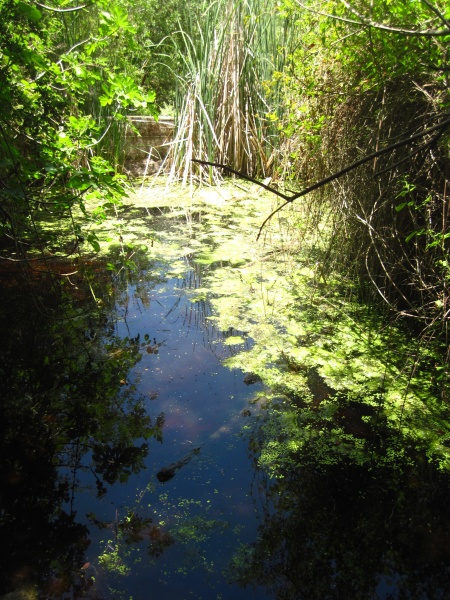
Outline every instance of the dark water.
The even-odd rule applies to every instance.
[[[243,431],[259,411],[257,404],[248,403],[263,394],[262,383],[245,384],[244,373],[227,369],[221,362],[237,348],[223,343],[233,331],[218,332],[209,320],[209,303],[190,301],[189,292],[200,284],[200,276],[187,260],[184,274],[174,278],[167,274],[171,264],[152,262],[142,253],[130,271],[119,268],[109,276],[104,264],[89,265],[87,274],[101,280],[95,294],[101,310],[92,307],[90,290],[84,278],[61,285],[58,276],[64,265],[50,266],[53,273],[43,276],[27,271],[25,286],[20,271],[3,273],[2,441],[0,543],[2,553],[1,590],[25,598],[204,598],[260,598],[262,590],[245,590],[229,582],[229,564],[240,545],[255,539],[262,503]],[[173,477],[161,483],[156,473],[173,465]],[[66,272],[75,270],[73,265],[66,265]]]
[[[3,265],[0,275],[0,362],[0,597],[10,599],[172,599],[393,600],[443,600],[450,597],[450,485],[447,473],[435,469],[423,452],[402,448],[400,436],[395,435],[395,456],[383,459],[383,439],[372,462],[359,464],[324,437],[324,443],[281,457],[276,481],[256,466],[261,448],[284,442],[283,417],[301,427],[307,411],[295,413],[295,405],[264,410],[266,391],[261,382],[245,383],[245,372],[225,368],[223,360],[252,342],[249,338],[241,348],[225,342],[240,332],[216,330],[208,301],[192,301],[191,292],[203,285],[200,269],[188,256],[174,265],[143,250],[117,248],[105,259],[77,264],[60,262],[44,265],[41,272]],[[356,404],[337,415],[360,436],[365,432]]]
[[[240,543],[250,543],[256,534],[259,508],[252,493],[255,476],[247,453],[246,440],[240,435],[242,428],[252,417],[242,412],[249,409],[249,400],[263,393],[261,384],[245,385],[243,372],[228,370],[220,361],[230,354],[230,349],[222,343],[223,336],[207,322],[208,304],[190,302],[186,292],[186,280],[170,279],[152,290],[147,306],[143,305],[133,285],[128,288],[126,317],[117,322],[117,335],[134,337],[149,334],[150,342],[134,372],[137,378],[136,392],[146,398],[145,407],[149,414],[164,413],[163,442],[152,441],[144,470],[122,486],[117,486],[98,501],[88,494],[77,498],[76,507],[80,513],[94,510],[97,517],[104,521],[119,519],[132,509],[161,527],[162,534],[169,532],[174,541],[158,558],[147,557],[153,543],[145,539],[132,550],[129,562],[130,573],[123,577],[102,573],[99,579],[114,579],[114,589],[121,589],[134,598],[258,598],[261,592],[245,591],[226,582],[223,573]],[[95,541],[85,557],[91,564],[89,571],[94,573],[102,567],[98,565],[98,556],[106,547],[106,535],[101,531],[94,533]],[[202,448],[166,482],[160,483],[155,475],[160,469],[176,462],[198,446]]]

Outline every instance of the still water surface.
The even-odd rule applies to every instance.
[[[263,395],[262,383],[245,384],[243,372],[226,368],[221,362],[234,348],[223,343],[226,337],[208,322],[209,305],[205,302],[190,302],[189,287],[200,283],[187,261],[185,278],[171,278],[149,290],[145,303],[133,284],[117,307],[119,318],[116,325],[116,335],[133,338],[149,335],[149,343],[142,353],[142,359],[130,374],[130,379],[137,379],[136,393],[146,398],[146,410],[153,416],[164,413],[163,442],[152,441],[144,470],[123,485],[115,484],[100,501],[92,492],[77,493],[74,507],[79,515],[94,513],[97,521],[113,523],[112,528],[132,511],[160,526],[163,536],[166,532],[174,542],[157,557],[151,556],[155,541],[145,539],[131,549],[119,548],[123,571],[107,572],[104,557],[116,551],[117,541],[110,528],[98,529],[90,523],[92,542],[87,554],[87,572],[95,577],[99,588],[109,597],[131,597],[135,599],[227,598],[240,599],[261,598],[262,590],[245,590],[227,583],[224,572],[240,544],[253,542],[256,535],[261,504],[257,494],[254,470],[247,454],[247,441],[241,430],[254,418],[257,405],[248,403]],[[177,462],[198,446],[201,450],[168,481],[160,483],[155,475],[160,469]]]
[[[0,405],[0,600],[78,599],[105,600],[237,599],[324,600],[444,600],[450,596],[450,481],[446,472],[438,472],[426,454],[402,437],[371,405],[363,409],[366,392],[359,397],[335,394],[311,368],[306,374],[314,402],[309,406],[301,395],[268,390],[244,372],[224,367],[223,360],[246,348],[261,361],[284,364],[286,377],[303,373],[302,364],[282,362],[286,338],[275,336],[275,295],[283,287],[277,271],[271,279],[267,252],[260,270],[246,288],[231,264],[257,264],[252,222],[245,221],[251,239],[245,250],[242,240],[244,209],[237,201],[226,206],[202,215],[187,210],[167,212],[135,206],[125,207],[114,226],[147,242],[147,250],[138,245],[113,247],[106,258],[87,261],[87,276],[65,275],[61,281],[55,263],[48,278],[29,269],[25,286],[15,270],[0,269],[0,390],[2,401]],[[255,298],[266,277],[267,338],[262,344],[237,331],[216,329],[208,293]],[[248,310],[247,319],[260,326],[265,316]],[[264,356],[264,343],[272,343],[278,352]],[[87,282],[95,280],[96,308],[92,309],[93,296]],[[205,288],[212,275],[218,275],[215,288]],[[322,349],[322,337],[314,335],[311,343]],[[68,274],[78,269],[61,263]],[[299,350],[305,352],[304,337],[300,336]],[[302,305],[294,298],[299,320]]]

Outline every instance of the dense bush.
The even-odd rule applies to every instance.
[[[82,238],[83,224],[95,215],[86,211],[86,200],[90,201],[99,216],[104,205],[118,200],[124,193],[121,179],[117,172],[118,135],[129,110],[154,110],[154,93],[144,93],[136,84],[136,69],[128,66],[126,51],[132,52],[135,29],[129,20],[126,12],[118,3],[94,2],[88,6],[51,8],[15,0],[1,0],[0,15],[3,26],[0,35],[1,64],[0,70],[0,232],[4,258],[16,260],[28,258],[32,250],[38,250],[46,256],[56,247],[63,247],[70,241],[76,245]],[[50,228],[42,229],[42,216],[67,218],[69,232],[63,236]],[[85,236],[95,249],[98,245],[92,233]],[[75,211],[83,216],[82,220],[74,218]]]
[[[286,100],[290,107],[289,118],[280,124],[285,136],[281,174],[306,185],[335,173],[378,151],[380,155],[345,173],[309,200],[331,217],[329,249],[324,258],[323,273],[337,267],[359,281],[361,290],[381,298],[395,314],[414,321],[425,336],[445,335],[449,315],[448,294],[449,273],[448,252],[448,199],[447,184],[450,171],[448,108],[450,104],[447,55],[450,33],[448,15],[432,2],[378,2],[369,6],[363,1],[327,2],[319,12],[314,2],[284,3],[283,11],[296,16],[300,35],[298,47],[292,55],[290,68],[284,74]]]

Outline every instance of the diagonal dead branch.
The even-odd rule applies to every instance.
[[[223,169],[225,171],[236,175],[240,178],[252,182],[282,198],[288,202],[292,201],[292,196],[289,196],[249,176],[239,171],[235,170],[224,164],[205,161],[198,159],[192,159],[192,162],[199,164],[210,166]]]
[[[285,202],[275,209],[263,222],[258,232],[257,239],[258,240],[265,226],[270,219],[287,205],[295,200],[312,192],[339,178],[362,165],[374,159],[422,138],[431,133],[438,131],[440,136],[450,125],[450,117],[433,126],[374,152],[354,162],[342,169],[290,196],[286,195],[247,175],[231,168],[227,165],[194,159],[191,160],[196,163],[223,169],[238,176],[243,179],[253,182],[285,200]],[[431,144],[428,142],[420,148],[425,149]],[[448,117],[449,113],[442,115]]]

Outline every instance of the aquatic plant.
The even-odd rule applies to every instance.
[[[290,41],[289,27],[278,18],[274,3],[260,0],[246,0],[238,3],[227,0],[203,3],[200,17],[194,17],[173,41],[176,45],[181,67],[177,73],[177,90],[175,98],[176,135],[167,159],[170,180],[179,179],[185,184],[198,179],[213,182],[222,176],[214,169],[193,164],[191,159],[218,160],[245,172],[266,177],[272,173],[276,158],[279,135],[277,125],[279,111],[283,110],[278,86],[264,87],[276,71],[282,71]]]

